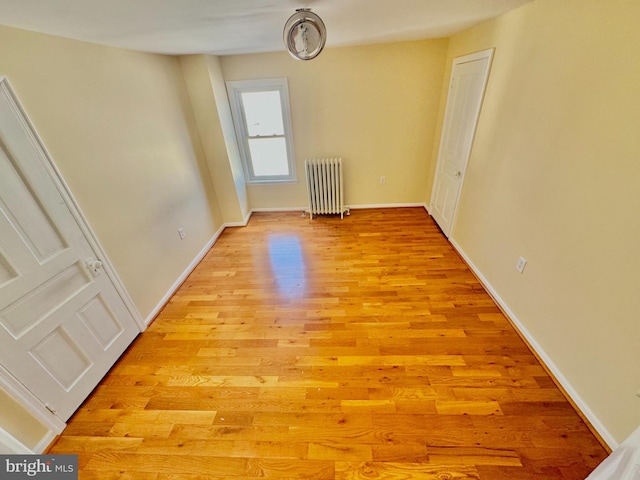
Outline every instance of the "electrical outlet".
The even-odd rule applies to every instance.
[[[527,261],[525,258],[521,257],[520,256],[516,265],[516,270],[522,273],[526,265]]]
[[[184,239],[185,237],[185,233],[183,228],[182,227],[178,229],[178,232],[180,239]]]
[[[385,176],[381,176],[380,179],[380,184],[382,185],[386,184],[386,178]]]

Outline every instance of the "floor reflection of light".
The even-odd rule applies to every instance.
[[[268,241],[269,243],[269,252],[271,265],[279,292],[284,295],[291,297],[303,295],[305,285],[305,266],[299,239],[292,236],[271,236]]]

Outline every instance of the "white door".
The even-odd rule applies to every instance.
[[[62,421],[66,421],[88,395],[140,331],[135,320],[100,263],[45,166],[46,154],[8,87],[6,81],[2,81],[0,92],[0,364]]]
[[[448,237],[450,233],[460,193],[462,182],[472,145],[493,54],[493,49],[454,59],[436,170],[433,187],[430,212],[444,233]]]

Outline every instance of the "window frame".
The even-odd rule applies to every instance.
[[[226,82],[228,95],[241,158],[245,174],[245,181],[249,184],[280,183],[293,183],[297,181],[293,143],[293,134],[291,118],[288,85],[287,78],[266,79],[231,81]],[[249,140],[253,138],[275,138],[273,137],[251,137],[248,133],[242,98],[242,93],[259,92],[266,92],[270,91],[279,91],[284,134],[275,136],[285,138],[289,175],[255,175],[249,147]]]

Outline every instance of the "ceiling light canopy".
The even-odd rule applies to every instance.
[[[324,24],[320,17],[308,8],[298,9],[286,22],[283,33],[285,46],[289,52],[295,59],[304,60],[310,60],[316,57],[320,54],[324,47],[326,39],[326,29]]]

